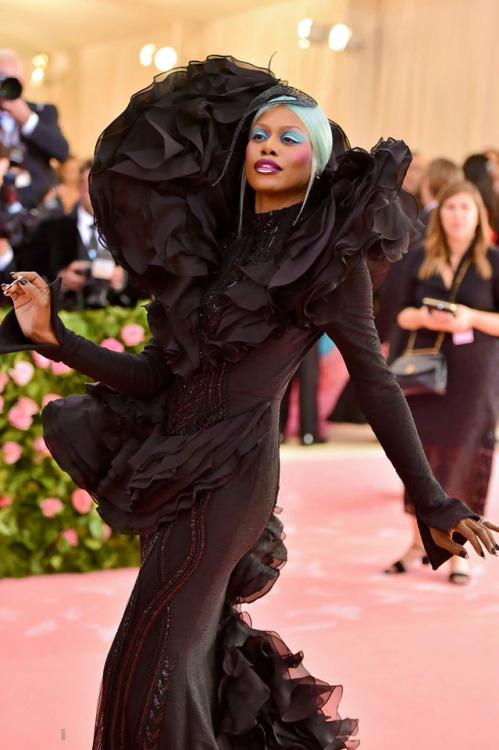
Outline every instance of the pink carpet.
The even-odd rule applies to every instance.
[[[498,707],[496,675],[499,662],[499,560],[473,560],[473,582],[466,588],[453,587],[446,582],[447,571],[434,572],[420,568],[406,576],[388,577],[379,572],[399,555],[409,539],[409,525],[401,510],[399,481],[375,443],[350,451],[334,445],[310,448],[286,447],[283,451],[282,491],[280,496],[290,558],[275,589],[265,599],[249,607],[255,627],[275,629],[293,650],[304,649],[306,666],[314,675],[345,685],[341,713],[360,718],[361,750],[466,750],[497,747]],[[87,750],[91,747],[92,727],[103,662],[135,577],[134,569],[0,581],[0,662],[1,748],[7,750]],[[499,518],[499,472],[494,473],[489,515]]]

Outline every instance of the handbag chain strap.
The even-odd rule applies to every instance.
[[[434,346],[430,348],[414,349],[415,342],[418,330],[414,330],[410,335],[405,352],[406,354],[419,353],[437,354],[440,351],[446,332],[442,331],[439,332]],[[467,271],[472,263],[472,259],[468,258],[463,263],[458,273],[454,279],[450,292],[448,301],[454,303],[459,288]]]

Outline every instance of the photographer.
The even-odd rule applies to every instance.
[[[62,278],[61,305],[64,309],[72,310],[90,308],[102,308],[108,305],[134,306],[140,297],[123,268],[116,265],[110,253],[96,234],[93,208],[90,200],[88,179],[93,160],[88,160],[80,167],[79,192],[79,201],[71,213],[41,222],[38,232],[32,244],[30,259],[37,271],[48,279]]]
[[[5,226],[5,214],[0,205],[0,283],[5,284],[9,284],[11,280],[10,272],[15,271],[14,256],[12,248],[6,235],[7,231],[2,231],[2,225]],[[5,175],[7,174],[10,164],[9,151],[0,143],[0,192],[2,189]],[[8,303],[7,299],[1,292],[0,297],[0,307]]]
[[[18,262],[27,243],[38,225],[39,221],[35,213],[24,208],[19,202],[15,185],[14,175],[11,169],[10,151],[0,142],[0,283],[10,283],[12,279],[10,274],[23,264]],[[0,307],[9,303],[0,291]]]
[[[69,151],[68,144],[59,127],[57,108],[53,105],[27,102],[22,98],[23,70],[22,62],[16,52],[10,49],[0,49],[0,142],[11,149],[11,161],[18,165],[18,173],[16,183],[20,202],[27,208],[35,208],[56,181],[56,177],[49,163],[52,158],[62,161],[67,158]]]

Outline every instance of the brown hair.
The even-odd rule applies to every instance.
[[[79,168],[80,176],[81,176],[87,171],[91,170],[94,165],[94,159],[92,158],[87,158],[86,160],[81,163]]]
[[[428,182],[428,186],[431,193],[435,198],[442,189],[451,182],[456,182],[464,179],[463,169],[454,162],[445,158],[436,158],[429,163],[426,172],[426,177]]]
[[[449,261],[449,250],[446,237],[441,220],[441,209],[444,202],[460,192],[468,193],[473,199],[478,209],[478,222],[472,249],[472,261],[479,276],[483,278],[490,278],[492,274],[492,269],[489,261],[486,256],[490,244],[488,222],[483,201],[479,191],[474,184],[465,180],[452,183],[443,188],[437,196],[438,204],[432,212],[424,245],[425,249],[425,257],[418,274],[419,278],[424,279],[440,273],[442,266]]]

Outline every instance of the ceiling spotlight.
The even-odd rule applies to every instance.
[[[31,85],[35,87],[40,86],[43,84],[45,76],[45,72],[43,67],[36,67],[31,74],[30,81]]]
[[[32,62],[36,69],[37,68],[46,68],[47,64],[48,64],[49,58],[47,54],[43,53],[39,54],[32,58]]]
[[[177,61],[177,54],[175,50],[171,47],[161,47],[156,53],[154,57],[154,63],[157,68],[162,71],[170,70],[174,66]]]
[[[139,56],[140,63],[144,66],[148,66],[152,64],[154,54],[156,50],[156,46],[151,43],[147,43],[149,44],[144,45],[140,51]]]
[[[309,18],[303,18],[298,25],[297,31],[299,39],[298,45],[304,49],[308,48],[311,44],[328,42],[329,46],[333,51],[340,52],[344,51],[347,46],[351,47],[352,29],[345,24],[339,23],[331,27],[323,23],[318,23]]]
[[[328,40],[329,46],[333,51],[340,52],[345,50],[352,36],[352,29],[344,24],[335,24],[331,29]]]
[[[299,39],[303,40],[307,39],[310,35],[311,29],[313,24],[312,19],[308,18],[303,18],[298,25],[298,35]]]

